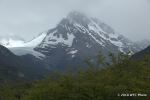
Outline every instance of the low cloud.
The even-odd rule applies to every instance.
[[[13,34],[21,37],[27,40],[31,39],[33,37],[41,32],[49,29],[54,27],[59,21],[71,11],[74,10],[79,10],[87,13],[93,16],[97,17],[101,20],[105,22],[114,28],[117,32],[121,33],[126,36],[132,40],[135,40],[150,39],[150,32],[149,28],[150,24],[150,4],[149,0],[0,0],[0,10],[1,14],[0,21],[0,36],[6,37],[11,36],[8,34]]]

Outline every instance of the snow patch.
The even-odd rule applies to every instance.
[[[76,27],[79,31],[84,33],[84,34],[89,31],[84,27],[84,26],[77,23],[74,23],[75,29]]]
[[[47,34],[48,33],[43,33],[37,37],[29,42],[27,42],[22,46],[25,47],[34,47],[40,44],[46,36]]]
[[[75,54],[79,51],[77,50],[73,50],[68,53],[69,54]]]
[[[69,38],[66,39],[65,40],[61,34],[58,34],[61,36],[58,37],[54,35],[57,31],[53,31],[55,32],[49,34],[45,39],[44,43],[43,43],[42,47],[45,47],[49,45],[56,45],[60,43],[61,43],[68,46],[69,47],[71,47],[74,39],[75,37],[73,34],[67,33],[67,37]]]
[[[104,32],[102,28],[95,22],[92,20],[91,19],[91,23],[88,25],[89,29],[97,33],[101,32],[105,33],[107,32]]]
[[[16,47],[20,47],[24,45],[24,41],[19,40],[15,40],[10,38],[8,39],[4,39],[0,40],[0,44],[4,46],[9,48]]]
[[[77,50],[72,50],[70,51],[66,54],[70,54],[72,58],[74,58],[76,53],[79,51]]]
[[[23,47],[19,47],[17,48],[10,48],[11,52],[12,52],[16,55],[21,56],[25,55],[30,54],[34,56],[39,59],[45,58],[45,55],[42,54],[34,50],[32,49],[34,48]]]
[[[70,56],[73,58],[76,56],[74,55]]]
[[[88,43],[86,43],[86,47],[89,48],[93,47]]]
[[[93,37],[92,33],[89,33],[90,36],[99,44],[104,47],[105,45],[99,40],[94,36]]]
[[[111,43],[118,47],[123,47],[123,43],[119,41],[111,41]]]
[[[102,38],[105,40],[109,41],[111,43],[116,46],[120,48],[123,47],[123,43],[119,40],[118,41],[119,34],[115,33],[109,33],[109,34],[104,31],[103,30],[97,23],[92,20],[91,21],[91,22],[88,26],[88,27],[90,31],[94,31],[95,33],[96,34],[97,34]],[[90,34],[99,44],[103,45],[101,41],[105,42],[103,40],[99,41],[101,40],[96,39],[96,37],[94,37],[90,32]],[[116,41],[114,40],[111,39],[116,39]],[[122,51],[121,49],[120,51]]]
[[[39,35],[39,36],[28,42],[23,42],[25,41],[11,39],[11,38],[7,40],[8,39],[2,39],[0,42],[0,44],[8,48],[22,47],[32,47],[33,48],[40,44],[45,37],[46,37],[46,33],[43,33]]]

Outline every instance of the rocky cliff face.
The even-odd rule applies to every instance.
[[[64,66],[79,65],[87,58],[95,58],[99,51],[101,51],[107,59],[109,52],[115,53],[124,52],[122,53],[132,52],[132,53],[137,51],[138,49],[132,42],[123,36],[115,32],[111,27],[106,24],[101,22],[97,19],[88,17],[83,14],[76,12],[71,12],[67,17],[61,20],[55,28],[51,29],[47,32],[47,34],[41,43],[36,47],[33,49],[45,55],[45,58],[43,59],[51,68],[55,66],[55,67],[59,67],[63,66],[62,70]]]

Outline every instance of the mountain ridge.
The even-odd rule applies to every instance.
[[[35,38],[31,41],[25,44],[29,44],[27,45],[22,45],[25,47],[31,46],[31,48],[27,48],[25,51],[25,48],[14,48],[9,50],[11,50],[17,55],[21,56],[30,54],[34,56],[43,62],[49,70],[50,69],[57,68],[62,70],[65,69],[65,66],[78,65],[76,66],[84,65],[83,63],[85,59],[90,58],[95,59],[99,52],[100,50],[109,62],[108,57],[108,56],[110,52],[115,53],[113,54],[122,53],[120,52],[126,53],[131,52],[132,54],[138,51],[139,51],[139,47],[122,35],[117,33],[108,25],[98,20],[99,19],[89,17],[79,12],[71,12],[64,18],[53,28],[48,30],[47,32],[43,33]],[[19,54],[18,49],[19,51],[21,50],[23,55]],[[36,56],[37,53],[40,56]],[[30,45],[33,44],[35,45]]]
[[[133,53],[138,51],[138,47],[134,46],[134,43],[133,43],[126,38],[124,36],[117,33],[109,26],[99,21],[95,18],[90,18],[80,13],[75,12],[71,12],[67,17],[62,19],[57,25],[57,26],[52,29],[48,31],[46,36],[43,40],[38,46],[33,49],[45,55],[45,58],[43,58],[44,62],[48,64],[51,68],[65,69],[65,66],[69,66],[73,65],[75,66],[84,65],[83,63],[85,59],[90,58],[95,59],[99,52],[100,51],[103,53],[107,60],[108,62],[108,56],[110,52],[115,53],[119,53],[121,52],[126,53],[130,52]]]

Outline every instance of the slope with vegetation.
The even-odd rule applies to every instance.
[[[109,64],[104,62],[103,63],[104,59],[100,53],[97,60],[97,64],[92,64],[89,59],[87,62],[89,66],[89,69],[85,71],[81,71],[77,74],[68,73],[63,75],[59,74],[56,73],[51,75],[49,78],[31,83],[25,83],[17,85],[8,85],[6,86],[2,85],[1,87],[0,96],[0,100],[149,100],[150,90],[150,58],[148,56],[138,61],[133,60],[122,54],[117,57],[110,53],[110,57],[113,63]],[[122,97],[122,94],[133,94],[133,96]],[[100,65],[108,66],[100,70],[97,66],[98,66]],[[148,96],[137,97],[138,93],[147,95]]]

